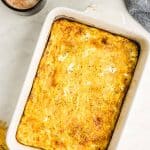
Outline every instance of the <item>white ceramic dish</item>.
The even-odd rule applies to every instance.
[[[21,144],[16,140],[16,133],[19,122],[23,113],[26,102],[31,89],[32,85],[38,66],[39,62],[41,58],[46,44],[49,36],[51,27],[53,22],[54,21],[59,18],[68,18],[85,24],[99,28],[104,29],[113,33],[119,34],[134,40],[138,42],[141,47],[140,56],[138,62],[133,79],[127,94],[125,100],[122,110],[110,143],[108,149],[113,150],[117,149],[117,144],[121,138],[121,132],[123,129],[127,115],[132,107],[132,103],[136,98],[136,94],[138,91],[138,87],[140,86],[140,82],[142,82],[142,73],[149,59],[150,41],[149,42],[150,37],[148,33],[129,15],[125,8],[122,0],[101,0],[101,5],[97,8],[96,6],[90,7],[85,12],[81,12],[73,10],[66,8],[56,8],[49,13],[46,19],[41,32],[31,63],[29,69],[22,91],[20,95],[19,100],[10,125],[7,136],[7,143],[10,149],[11,150],[35,150],[35,148],[28,147]]]

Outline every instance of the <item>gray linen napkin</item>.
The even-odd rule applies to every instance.
[[[146,30],[150,32],[150,0],[125,0],[125,3],[129,12],[137,21],[143,25],[143,28],[144,26]]]

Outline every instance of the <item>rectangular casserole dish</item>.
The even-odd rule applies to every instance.
[[[140,44],[141,48],[141,52],[136,69],[130,88],[126,97],[125,103],[123,106],[121,114],[111,141],[110,145],[108,149],[112,149],[112,150],[116,149],[117,144],[119,136],[121,133],[122,128],[129,108],[134,97],[135,91],[137,88],[138,82],[137,82],[141,76],[142,70],[146,61],[146,57],[148,53],[149,46],[148,35],[130,16],[127,15],[129,14],[124,14],[125,19],[126,17],[126,22],[130,21],[130,28],[134,27],[134,30],[132,30],[126,26],[128,25],[124,23],[124,19],[122,22],[122,17],[116,15],[115,10],[112,15],[115,18],[113,23],[108,18],[110,14],[108,13],[104,13],[100,15],[98,15],[93,11],[89,10],[88,12],[84,12],[84,13],[69,9],[65,8],[57,8],[52,11],[49,14],[46,20],[42,29],[41,33],[31,64],[20,96],[18,104],[11,123],[9,129],[7,137],[7,142],[10,149],[15,150],[25,150],[36,149],[26,146],[25,146],[17,142],[16,137],[17,128],[24,110],[25,104],[26,106],[26,101],[30,92],[34,78],[36,74],[38,66],[48,39],[50,33],[50,29],[53,22],[55,20],[59,18],[67,18],[88,25],[98,28],[106,30],[116,34],[119,34],[133,40],[138,42]],[[143,32],[141,35],[141,31]]]

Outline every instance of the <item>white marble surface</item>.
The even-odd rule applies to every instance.
[[[57,6],[66,6],[77,9],[82,10],[86,8],[90,1],[91,0],[82,0],[82,2],[75,0],[47,0],[47,3],[42,11],[35,15],[26,17],[17,15],[12,12],[3,5],[0,0],[0,120],[4,120],[9,123],[13,112],[16,105],[19,94],[31,59],[41,27],[47,13],[53,8]],[[140,100],[135,102],[130,113],[127,123],[118,147],[117,150],[149,150],[150,144],[149,145],[150,137],[150,101],[149,99],[150,95],[146,95],[148,96],[145,98],[140,97]],[[146,80],[144,86],[147,85],[147,90],[150,90],[148,85],[150,85],[150,80]],[[142,87],[139,91],[144,93]],[[150,68],[147,72],[150,76]]]

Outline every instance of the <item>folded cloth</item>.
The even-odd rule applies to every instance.
[[[125,3],[130,14],[140,23],[144,26],[146,30],[150,32],[150,0],[125,0]]]

